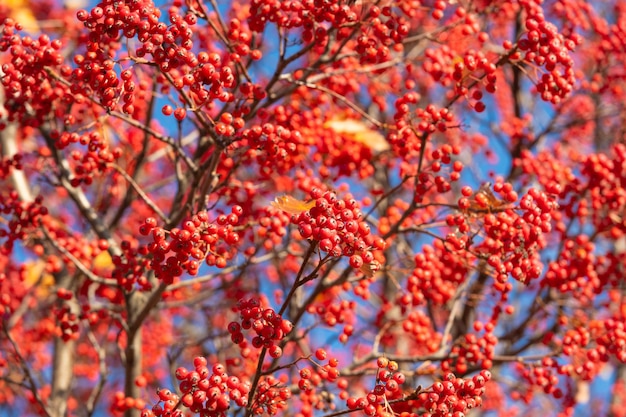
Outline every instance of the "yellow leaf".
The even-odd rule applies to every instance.
[[[22,25],[27,32],[34,33],[39,31],[39,26],[37,20],[34,15],[32,11],[28,0],[7,0],[6,4],[10,10],[10,17]]]
[[[97,268],[106,268],[112,265],[112,259],[110,255],[107,251],[104,251],[95,257],[94,262],[94,267]]]
[[[38,261],[29,262],[25,264],[25,268],[24,281],[27,286],[30,287],[36,284],[40,279],[45,268],[45,262],[41,260],[36,260]]]
[[[28,262],[25,266],[24,282],[29,288],[35,285],[38,285],[35,292],[38,297],[45,297],[49,295],[50,289],[55,285],[54,277],[45,271],[45,267],[46,263],[42,260],[37,260],[32,262]]]
[[[352,119],[347,119],[335,118],[326,122],[324,126],[339,134],[341,134],[356,142],[358,142],[377,152],[381,152],[389,149],[389,145],[384,136],[375,130],[370,128],[364,123],[358,120]]]
[[[315,206],[315,201],[311,201],[307,202],[299,200],[293,197],[287,195],[283,195],[285,196],[276,197],[274,201],[270,204],[276,208],[292,215],[298,215],[304,212],[309,210]]]

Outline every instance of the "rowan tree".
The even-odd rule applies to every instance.
[[[45,0],[12,0],[0,6],[0,314],[0,416],[184,416],[409,417],[626,415],[626,70],[626,2],[622,0],[240,0],[103,0],[82,4]]]

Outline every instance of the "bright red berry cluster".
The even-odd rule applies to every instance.
[[[7,193],[0,193],[0,213],[7,219],[11,216],[10,220],[0,226],[0,240],[4,240],[0,249],[3,254],[8,254],[12,252],[15,242],[22,240],[31,231],[38,226],[39,220],[41,216],[45,216],[48,212],[47,208],[42,205],[43,201],[43,197],[39,196],[31,203],[23,203],[16,191],[10,191]]]
[[[246,156],[256,161],[260,166],[261,174],[269,176],[279,173],[285,173],[297,163],[298,145],[302,140],[300,133],[279,125],[267,122],[261,125],[255,125],[242,131],[240,140],[234,145],[235,149],[242,147],[247,149]]]
[[[257,349],[263,348],[267,350],[271,357],[276,358],[282,356],[282,349],[279,344],[282,339],[292,330],[293,326],[289,320],[284,319],[271,308],[262,308],[260,302],[256,299],[240,300],[237,304],[236,310],[239,311],[241,322],[231,322],[228,326],[228,330],[231,335],[231,340],[241,348],[243,349],[248,345],[244,335],[244,331],[252,330],[257,334],[251,338],[251,345]]]
[[[575,78],[573,66],[574,62],[570,53],[580,41],[579,37],[573,34],[568,38],[559,32],[555,25],[545,20],[544,14],[539,2],[531,1],[520,2],[528,14],[524,23],[527,31],[524,36],[518,43],[518,49],[525,53],[524,60],[539,67],[544,67],[546,71],[541,77],[536,87],[543,100],[557,104],[571,92],[574,86]]]
[[[288,407],[287,401],[292,397],[291,389],[283,384],[285,383],[280,381],[287,378],[277,378],[271,375],[269,375],[259,382],[253,402],[252,410],[255,415],[276,415],[280,411],[287,409]]]
[[[368,416],[376,416],[383,415],[384,409],[380,406],[388,401],[402,396],[402,386],[406,379],[405,375],[398,370],[398,363],[394,361],[389,361],[386,357],[382,357],[377,360],[377,372],[376,383],[373,389],[368,392],[366,396],[362,397],[352,397],[347,399],[347,405],[349,409],[354,410],[360,409]]]
[[[59,69],[63,61],[61,52],[62,42],[58,40],[51,40],[47,35],[43,34],[36,39],[16,33],[22,28],[11,19],[6,19],[2,27],[2,36],[0,40],[0,52],[8,52],[11,61],[2,65],[2,77],[1,82],[5,92],[5,98],[4,108],[8,113],[8,121],[18,120],[29,126],[38,127],[50,114],[63,115],[67,107],[60,105],[61,99],[68,99],[68,88],[51,77],[48,71]]]
[[[418,355],[425,355],[434,353],[439,349],[442,337],[440,333],[436,331],[430,318],[423,312],[419,310],[415,310],[410,312],[402,323],[402,329],[411,336],[414,343],[414,349],[411,351]],[[411,302],[411,295],[402,296],[399,302],[405,309]]]
[[[339,292],[337,287],[333,287],[332,289],[320,295],[317,301],[311,304],[307,309],[307,313],[317,315],[326,325],[333,327],[342,324],[343,330],[339,337],[339,341],[345,343],[354,331],[354,323],[356,319],[355,310],[357,306],[357,302],[339,299]]]
[[[126,241],[121,242],[120,248],[123,254],[113,256],[112,261],[114,268],[112,276],[118,283],[120,287],[130,291],[137,283],[142,290],[150,290],[152,286],[144,274],[149,264],[149,260],[145,258],[147,251],[145,247],[138,248],[133,246],[130,241]],[[145,256],[137,256],[141,254]]]
[[[484,228],[487,239],[478,246],[480,252],[488,255],[487,262],[496,272],[496,278],[501,284],[505,283],[509,274],[515,279],[522,282],[528,282],[539,277],[541,273],[541,263],[537,256],[538,250],[546,246],[544,235],[551,230],[552,213],[558,206],[548,194],[532,187],[521,199],[519,203],[520,215],[510,209],[486,214],[484,218]],[[507,196],[510,190],[510,184],[496,183],[494,191]],[[492,246],[497,242],[498,248]],[[511,195],[510,201],[515,195]]]
[[[324,192],[320,189],[316,188],[311,191],[311,196],[315,201],[315,207],[293,218],[293,222],[297,224],[300,234],[305,238],[317,241],[321,250],[335,257],[350,256],[350,264],[354,269],[359,269],[365,265],[373,265],[375,261],[372,250],[384,249],[384,241],[372,235],[368,224],[361,220],[362,214],[358,202],[349,196],[339,199],[335,193],[330,191]]]
[[[424,304],[428,301],[437,305],[444,305],[455,296],[457,286],[465,280],[468,272],[467,262],[452,254],[442,241],[437,240],[431,245],[424,245],[421,252],[414,256],[415,267],[407,282],[407,293],[411,295],[411,303],[415,306]]]
[[[153,241],[147,245],[147,251],[152,257],[150,267],[154,270],[157,277],[169,283],[186,272],[192,275],[196,275],[200,266],[200,261],[204,260],[209,266],[225,267],[232,254],[229,248],[237,245],[240,239],[240,235],[235,229],[242,211],[240,206],[234,206],[228,215],[223,214],[218,216],[215,223],[209,222],[209,214],[204,211],[198,213],[190,219],[183,222],[182,229],[176,228],[168,231],[158,227],[155,218],[147,218],[144,223],[140,226],[139,231],[142,235],[152,234]]]
[[[444,417],[448,416],[457,417],[463,417],[469,410],[481,406],[483,401],[482,396],[485,392],[485,385],[491,378],[491,373],[485,370],[470,378],[458,378],[452,373],[448,374],[444,381],[436,382],[427,390],[420,393],[417,400],[410,402],[417,407],[422,408],[426,411],[419,416],[423,417]]]
[[[377,5],[372,5],[369,10],[370,24],[364,27],[360,35],[356,39],[355,51],[359,54],[359,59],[361,64],[374,64],[389,61],[393,56],[393,51],[403,51],[402,41],[409,33],[410,26],[405,16],[388,6],[380,7]]]
[[[176,370],[175,375],[179,382],[180,396],[166,389],[158,390],[159,402],[151,408],[143,411],[142,417],[171,417],[180,416],[185,413],[178,407],[181,405],[187,408],[193,413],[209,417],[224,417],[233,402],[240,407],[245,407],[248,403],[248,394],[250,390],[250,383],[241,380],[237,377],[228,375],[224,366],[219,363],[214,363],[210,369],[206,358],[197,356],[194,360],[194,371],[181,367]]]
[[[453,370],[456,374],[466,374],[470,368],[489,369],[493,366],[493,358],[495,354],[495,348],[498,342],[498,338],[493,333],[494,327],[493,323],[488,323],[484,326],[486,331],[484,335],[478,337],[474,334],[469,333],[464,336],[463,340],[459,343],[454,345],[451,350],[451,359],[443,361],[441,367],[444,372]]]
[[[530,387],[535,387],[547,394],[551,394],[556,398],[561,398],[563,395],[563,391],[558,387],[559,379],[554,368],[556,364],[551,358],[546,358],[541,364],[529,367],[524,367],[521,363],[516,366],[521,377],[528,383]],[[521,399],[528,402],[534,394],[532,389],[518,391],[513,397],[513,399]]]

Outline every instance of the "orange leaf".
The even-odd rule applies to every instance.
[[[287,195],[283,195],[285,196],[276,197],[274,201],[270,204],[276,208],[292,215],[298,215],[304,212],[309,210],[315,206],[315,201],[307,201],[309,202],[302,201]]]

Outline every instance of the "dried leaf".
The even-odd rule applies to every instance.
[[[361,143],[376,152],[381,152],[389,149],[389,144],[386,140],[385,137],[375,130],[371,129],[364,123],[358,120],[352,119],[347,119],[335,118],[326,122],[324,126],[332,130],[337,133],[345,136],[356,142]]]
[[[294,215],[298,215],[304,212],[309,210],[315,206],[315,201],[310,201],[306,202],[295,198],[288,195],[283,195],[285,196],[276,197],[274,201],[270,203],[272,206],[289,214]]]
[[[471,201],[469,209],[474,211],[487,210],[496,210],[508,205],[509,204],[507,201],[500,199],[495,195],[491,189],[491,183],[485,183],[475,192]]]
[[[367,277],[369,278],[373,277],[375,273],[379,271],[381,267],[380,263],[374,260],[375,261],[373,261],[369,263],[365,263],[360,267],[360,271]]]

